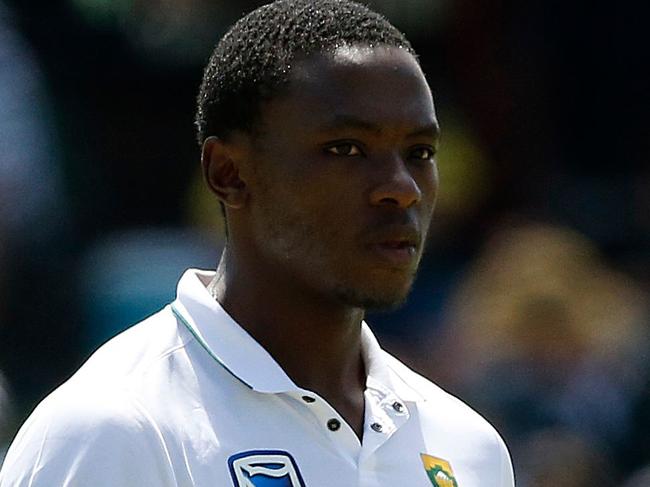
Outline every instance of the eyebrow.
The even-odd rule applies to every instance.
[[[382,131],[382,126],[373,122],[351,115],[344,115],[336,115],[324,125],[323,130],[328,131],[343,128],[341,127],[356,129],[377,134],[378,136]],[[408,133],[407,137],[415,137],[424,136],[434,138],[438,138],[440,134],[440,129],[437,122],[431,122]]]
[[[428,124],[409,133],[408,136],[413,137],[424,136],[436,139],[440,137],[440,129],[439,124],[434,122],[435,123]]]

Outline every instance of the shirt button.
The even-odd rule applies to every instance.
[[[400,413],[404,411],[404,407],[401,403],[397,402],[394,402],[392,405],[393,409],[397,412]]]
[[[328,429],[332,431],[338,431],[341,425],[340,421],[337,419],[333,418],[328,421],[327,424]]]
[[[308,396],[304,395],[306,396],[302,396],[303,401],[305,401],[307,403],[311,403],[315,402],[315,398],[311,397],[312,396]]]
[[[383,428],[381,424],[375,422],[371,424],[371,429],[374,431],[379,433],[380,432],[384,429]]]

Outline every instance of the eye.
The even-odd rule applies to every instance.
[[[362,152],[358,145],[348,142],[343,143],[339,143],[325,148],[326,152],[339,156],[351,157],[356,156],[362,155]]]
[[[410,158],[418,160],[432,160],[435,155],[435,150],[431,147],[425,146],[421,146],[423,147],[418,147],[411,151]]]

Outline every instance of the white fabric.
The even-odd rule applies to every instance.
[[[270,355],[225,312],[204,287],[214,273],[189,269],[179,281],[177,298],[171,305],[102,346],[74,376],[41,403],[20,430],[9,451],[0,475],[0,487],[161,487],[184,486],[215,487],[296,486],[315,487],[394,486],[429,487],[435,484],[426,473],[421,453],[449,462],[458,487],[513,487],[512,465],[506,448],[496,431],[478,414],[383,351],[364,322],[363,327],[363,352],[368,372],[364,434],[362,443],[332,407],[312,392],[298,388]],[[342,423],[334,432],[327,425],[334,418]],[[454,485],[438,476],[439,487]],[[316,399],[308,403],[303,396]]]

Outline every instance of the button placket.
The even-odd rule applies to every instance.
[[[364,436],[362,447],[362,452],[359,460],[364,461],[370,457],[375,451],[390,439],[397,429],[406,423],[410,415],[407,407],[404,402],[400,399],[391,391],[387,389],[380,384],[375,382],[366,391],[366,430]]]
[[[300,401],[301,409],[309,412],[315,421],[315,427],[319,430],[331,441],[338,452],[345,453],[345,456],[356,464],[360,452],[361,444],[355,433],[340,416],[337,411],[322,398],[313,392],[306,390],[299,390],[292,393],[294,400]]]
[[[392,419],[386,412],[384,408],[385,398],[385,393],[376,389],[366,389],[366,411],[365,428],[362,446],[362,456],[366,457],[379,447],[391,436],[395,429]]]

